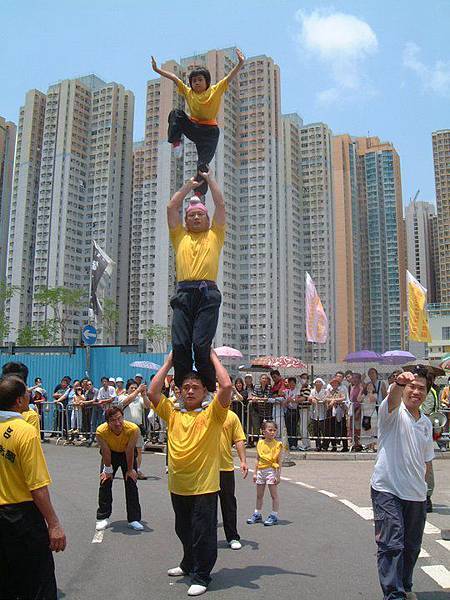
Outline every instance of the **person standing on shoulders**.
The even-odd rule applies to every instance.
[[[38,598],[48,600],[57,600],[57,590],[54,562],[52,552],[64,551],[66,545],[66,537],[51,503],[48,488],[51,482],[43,452],[38,431],[24,420],[22,413],[28,409],[29,399],[26,386],[22,378],[12,375],[0,378],[0,583],[0,594],[2,599],[9,600]]]
[[[431,421],[419,411],[433,382],[428,368],[418,364],[412,372],[401,372],[391,386],[387,397],[380,405],[378,415],[378,455],[371,481],[371,493],[374,515],[376,542],[378,546],[378,571],[381,586],[386,600],[405,598],[412,600],[418,598],[412,591],[413,570],[420,552],[426,517],[426,500],[427,494],[426,473],[434,456]]]
[[[184,408],[177,411],[171,402],[161,392],[167,374],[172,366],[172,354],[169,355],[165,363],[152,380],[148,394],[157,414],[167,422],[168,430],[168,484],[175,516],[175,531],[183,546],[183,557],[179,566],[168,570],[168,576],[190,575],[191,585],[188,590],[188,596],[197,596],[206,592],[211,579],[210,574],[217,559],[217,498],[220,487],[220,438],[231,400],[232,388],[230,377],[212,349],[211,357],[219,386],[218,390],[210,404],[206,408],[202,406],[208,394],[206,383],[198,372],[186,373],[181,383],[181,396]]]

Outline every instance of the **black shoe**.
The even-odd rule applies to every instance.
[[[433,507],[432,503],[431,498],[430,496],[427,496],[426,503],[426,512],[428,513],[432,513],[433,511]]]
[[[334,446],[331,450],[331,452],[337,452],[337,448],[335,447]]]

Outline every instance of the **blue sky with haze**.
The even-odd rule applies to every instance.
[[[0,115],[15,122],[26,91],[35,88],[46,91],[48,85],[62,79],[94,73],[107,80],[121,82],[136,95],[134,139],[143,138],[146,80],[153,76],[149,64],[150,53],[160,61],[187,56],[209,49],[239,45],[247,56],[262,54],[272,56],[281,68],[282,112],[299,112],[305,123],[325,121],[336,134],[373,135],[394,143],[401,157],[404,203],[420,187],[422,201],[435,198],[431,140],[432,130],[450,128],[450,2],[446,0],[358,0],[326,2],[305,0],[200,0],[196,1],[128,0],[59,0],[7,0],[1,4],[3,22],[0,61]]]

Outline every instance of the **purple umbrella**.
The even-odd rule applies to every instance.
[[[416,360],[416,357],[411,353],[407,351],[397,350],[389,351],[382,354],[380,359],[380,363],[384,364],[395,365],[400,365],[408,363],[408,362]]]
[[[380,358],[380,354],[369,350],[363,350],[359,351],[350,353],[344,358],[344,362],[353,363],[378,362]]]

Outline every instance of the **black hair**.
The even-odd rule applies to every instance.
[[[269,424],[272,425],[278,430],[278,426],[276,422],[272,420],[264,420],[261,427],[262,431],[264,431]]]
[[[190,72],[188,76],[189,84],[192,89],[192,79],[198,76],[202,76],[206,79],[207,89],[210,85],[211,81],[211,75],[209,71],[206,67],[197,66]]]
[[[281,374],[279,370],[275,369],[274,369],[270,371],[270,374],[271,376],[276,375],[281,376]]]
[[[23,379],[18,374],[7,374],[0,378],[0,410],[9,410],[14,405],[18,398],[26,395],[27,388]]]
[[[126,388],[127,392],[129,388],[131,385],[136,385],[138,388],[138,386],[137,382],[133,379],[128,379],[126,383]]]
[[[235,380],[234,385],[237,386],[235,385],[239,382],[241,383],[244,388],[245,386],[244,380],[240,377],[237,377]]]
[[[309,374],[306,372],[302,373],[301,372],[300,378],[301,378],[305,377],[309,379]]]
[[[110,422],[109,421],[115,414],[119,413],[123,416],[124,413],[122,409],[118,406],[113,406],[105,410],[105,418],[106,422]]]
[[[426,388],[428,393],[433,385],[435,376],[426,365],[417,364],[412,371],[413,374],[426,380]]]
[[[201,375],[196,371],[192,371],[184,375],[184,376],[181,382],[181,386],[183,385],[185,381],[190,380],[195,380],[200,381],[203,386],[206,387],[203,379]]]
[[[103,376],[100,381],[102,382],[106,379],[109,383],[109,377]]]
[[[335,372],[335,375],[340,375],[345,376],[345,373],[342,371],[339,370]]]
[[[42,381],[42,378],[41,377],[37,377],[34,379],[34,383],[35,383],[39,380],[40,381]]]
[[[62,378],[65,379],[70,383],[72,380],[73,379],[69,376],[67,375]]]
[[[27,366],[21,362],[8,362],[3,365],[2,370],[2,376],[9,375],[15,375],[21,379],[26,383],[29,371]]]
[[[350,370],[346,370],[345,373],[345,377],[347,377],[347,375],[352,375],[353,373],[353,371],[349,369]]]
[[[291,376],[289,377],[288,378],[288,382],[292,382],[291,381],[295,383],[296,385],[297,381],[296,377]]]

